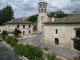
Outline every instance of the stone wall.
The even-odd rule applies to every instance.
[[[33,24],[12,24],[7,24],[9,25],[0,26],[0,29],[8,31],[12,30],[18,27],[16,26],[19,25],[19,28],[18,28],[22,33],[22,37],[23,35],[23,31],[25,31],[25,36],[29,35],[30,34],[33,34]],[[23,28],[23,25],[25,25],[25,28]],[[30,32],[29,34],[29,30],[30,30]],[[29,25],[30,25],[30,28],[29,27]]]
[[[76,34],[74,28],[79,27],[80,27],[80,24],[45,24],[44,27],[44,41],[47,43],[51,44],[56,45],[55,42],[55,38],[58,38],[59,40],[59,45],[57,45],[65,48],[73,49],[73,44],[74,46],[73,40],[72,42],[71,38],[74,38]],[[55,30],[56,28],[58,31],[58,33],[56,35]]]

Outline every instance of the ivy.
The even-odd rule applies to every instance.
[[[78,28],[74,28],[74,30],[79,31],[80,31],[80,27]]]
[[[80,39],[78,38],[72,38],[72,39],[74,43],[74,48],[78,50],[80,50]]]

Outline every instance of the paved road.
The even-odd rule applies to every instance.
[[[0,60],[20,60],[18,55],[10,48],[4,44],[5,43],[0,42]]]
[[[25,38],[24,41],[29,43],[35,45],[42,47],[42,48],[47,47],[52,51],[59,54],[63,55],[67,57],[72,58],[75,56],[78,56],[79,51],[75,51],[63,48],[56,46],[44,43],[45,42],[41,42],[42,39],[43,41],[43,36],[44,38],[43,34],[36,34],[36,36],[31,38]]]

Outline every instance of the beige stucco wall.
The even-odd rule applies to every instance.
[[[0,32],[1,34],[4,29],[5,31],[4,26],[5,25],[1,25],[0,28]]]
[[[33,34],[33,24],[8,24],[3,27],[0,26],[0,29],[4,28],[2,29],[5,30],[9,31],[18,27],[16,26],[19,25],[19,29],[22,33],[21,35],[23,36],[23,31],[25,31],[25,36],[30,35],[28,34]],[[25,28],[23,28],[23,25],[25,25]],[[29,29],[29,25],[31,25],[31,27]],[[29,33],[29,31],[30,29],[31,33]]]
[[[55,42],[55,38],[58,38],[59,40],[59,45],[57,45],[65,48],[73,49],[73,45],[74,45],[73,41],[70,39],[75,37],[75,32],[74,28],[79,27],[80,27],[80,24],[47,24],[49,25],[44,25],[44,41],[51,44],[56,45]],[[58,34],[55,34],[55,29],[58,29]]]

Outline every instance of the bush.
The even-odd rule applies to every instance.
[[[10,45],[10,46],[14,47],[17,43],[18,42],[17,38],[10,36],[6,36],[4,40],[4,41]]]
[[[39,47],[35,47],[31,45],[25,45],[25,46],[21,44],[20,45],[17,45],[14,47],[15,52],[17,52],[18,54],[22,55],[28,58],[29,60],[34,60],[34,59],[37,59],[39,60],[44,58],[42,58],[42,53],[43,53],[42,50]],[[38,58],[39,58],[39,59]]]
[[[18,31],[15,27],[14,35],[15,37],[19,37]]]
[[[7,31],[3,30],[5,31],[2,31],[1,36],[3,37],[3,41],[8,34]]]
[[[37,57],[34,57],[33,60],[45,60],[45,59]]]
[[[74,47],[75,49],[80,50],[80,39],[76,38],[72,38],[72,39],[74,43]]]
[[[48,54],[47,57],[48,60],[57,60],[56,57],[56,56],[53,52],[52,54]]]

